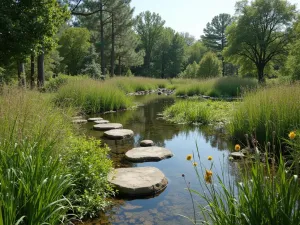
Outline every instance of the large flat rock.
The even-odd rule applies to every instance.
[[[142,147],[134,148],[126,152],[125,155],[128,160],[136,162],[155,161],[159,161],[163,159],[172,157],[173,155],[173,153],[169,150],[165,148],[154,146],[150,146],[152,147]]]
[[[76,119],[71,122],[75,124],[81,124],[89,122],[88,121],[84,119]]]
[[[102,120],[104,119],[100,117],[96,117],[94,118],[88,118],[89,123],[90,122],[93,122],[98,120]]]
[[[114,129],[104,132],[104,136],[110,139],[115,140],[119,140],[132,137],[134,134],[135,133],[131,130],[127,129]]]
[[[154,194],[162,190],[167,186],[168,182],[164,174],[158,169],[154,167],[136,167],[132,168],[122,168],[116,169],[110,173],[109,173],[108,177],[108,181],[114,185],[120,194],[126,195],[134,197],[140,196],[144,196]]]
[[[111,121],[105,120],[98,120],[94,121],[94,123],[99,124],[106,124],[110,122]]]
[[[93,129],[103,131],[115,129],[119,129],[123,128],[122,124],[118,123],[109,123],[105,124],[97,124],[93,126]]]

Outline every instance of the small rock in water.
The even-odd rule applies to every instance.
[[[93,121],[97,124],[106,124],[110,122],[107,120],[95,120],[97,121]]]
[[[231,153],[230,153],[229,157],[233,157],[235,159],[242,159],[246,156],[242,153],[240,152],[233,152]]]
[[[99,120],[103,120],[103,118],[99,117],[95,117],[97,118],[88,118],[88,121],[91,122],[98,121]]]
[[[143,147],[153,146],[154,144],[155,143],[151,140],[143,140],[140,142],[140,146]]]
[[[72,123],[77,124],[81,124],[89,122],[88,121],[84,119],[75,119],[77,120],[73,120]]]

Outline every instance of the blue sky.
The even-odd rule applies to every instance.
[[[198,40],[203,33],[203,28],[205,28],[206,24],[211,21],[213,17],[221,13],[227,13],[233,15],[235,11],[234,8],[236,0],[132,0],[131,4],[135,9],[135,15],[147,10],[154,12],[159,13],[166,22],[166,26],[170,27],[179,32],[188,32],[193,35]],[[288,1],[294,4],[300,4],[300,0],[290,0]]]

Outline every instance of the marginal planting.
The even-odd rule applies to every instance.
[[[112,110],[118,110],[127,108],[131,106],[132,102],[130,98],[126,96],[124,92],[118,89],[115,85],[108,82],[99,81],[91,79],[84,79],[82,80],[70,81],[59,89],[55,100],[56,104],[60,106],[70,106],[75,107],[83,111],[88,114],[93,113],[98,113],[107,111]]]
[[[164,110],[163,114],[167,119],[176,123],[196,123],[207,124],[213,122],[226,122],[231,115],[235,107],[239,103],[235,102],[216,102],[212,101],[190,100],[182,100],[178,101],[173,105]]]
[[[200,95],[205,95],[213,97],[235,97],[240,96],[242,92],[246,90],[255,88],[258,82],[253,79],[249,79],[236,77],[221,77],[223,78],[218,78],[203,80],[191,80],[191,82],[187,83],[176,89],[176,95],[179,96],[185,95],[189,96]]]
[[[233,115],[229,128],[231,135],[239,140],[243,140],[244,134],[248,133],[254,135],[261,144],[273,141],[273,133],[275,130],[276,139],[286,137],[290,130],[295,130],[300,123],[300,84],[293,84],[295,85],[283,86],[277,86],[269,88],[261,89],[253,93],[249,93]]]

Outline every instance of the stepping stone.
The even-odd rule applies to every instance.
[[[97,121],[93,121],[97,124],[106,124],[110,122],[107,120],[95,120]]]
[[[231,155],[232,158],[237,159],[242,159],[246,156],[242,153],[240,152],[232,152],[231,154],[230,152],[229,158]]]
[[[153,146],[154,144],[155,143],[151,140],[144,140],[140,142],[140,146],[143,147]]]
[[[95,117],[97,118],[88,118],[88,119],[89,122],[93,122],[99,120],[103,120],[103,118],[99,117]]]
[[[98,130],[103,131],[115,129],[119,129],[123,128],[122,124],[118,123],[108,123],[106,124],[97,124],[92,127],[96,130]]]
[[[81,116],[75,116],[71,118],[74,120],[76,120],[85,119]]]
[[[136,167],[132,168],[122,168],[116,169],[108,174],[108,181],[114,185],[119,192],[121,194],[134,197],[140,196],[144,196],[154,194],[162,190],[167,186],[168,182],[164,174],[158,169],[154,167]]]
[[[173,155],[171,151],[165,148],[154,146],[150,147],[142,147],[134,148],[130,150],[125,153],[125,157],[130,161],[136,162],[155,161],[159,161],[163,159],[172,157]]]
[[[77,124],[81,124],[89,122],[88,121],[84,119],[75,119],[77,120],[73,120],[72,123]]]
[[[115,129],[111,130],[104,132],[104,136],[110,139],[117,140],[128,138],[132,137],[134,134],[135,133],[131,130],[127,129]]]

